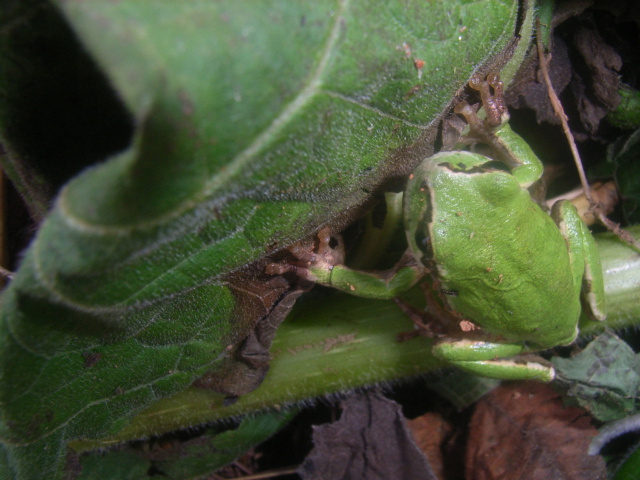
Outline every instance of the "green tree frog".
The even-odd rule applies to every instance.
[[[409,247],[403,265],[385,273],[356,271],[345,266],[339,250],[330,247],[331,235],[327,229],[320,232],[320,248],[315,253],[303,248],[292,251],[299,260],[298,265],[271,265],[271,274],[294,270],[301,276],[355,295],[371,298],[391,298],[412,286],[426,273],[431,274],[433,286],[448,317],[448,334],[434,343],[433,354],[452,364],[477,374],[496,378],[553,380],[555,370],[544,362],[527,360],[517,355],[574,342],[583,303],[592,319],[605,319],[603,277],[596,242],[570,202],[557,202],[550,215],[532,200],[528,188],[541,177],[543,166],[529,146],[510,129],[501,96],[502,85],[497,74],[490,74],[486,80],[473,78],[469,85],[480,92],[487,118],[481,122],[472,107],[463,102],[454,110],[465,117],[470,127],[470,136],[490,145],[494,151],[494,159],[465,151],[442,152],[423,160],[411,174],[404,191],[403,208],[404,226]],[[506,164],[510,171],[497,168],[497,162]]]

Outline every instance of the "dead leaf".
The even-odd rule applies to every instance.
[[[559,25],[553,36],[552,48],[548,70],[554,90],[559,95],[571,119],[572,129],[584,139],[596,135],[602,119],[620,103],[619,88],[620,82],[619,78],[623,63],[621,55],[602,36],[599,30],[605,27],[594,22],[593,12],[585,12],[573,17],[569,16],[580,12],[581,8],[562,13],[563,18],[569,21],[564,25]],[[538,123],[559,124],[559,120],[551,107],[545,85],[538,77],[538,57],[531,55],[521,69],[515,82],[510,86],[505,98],[509,106],[516,109],[527,108],[534,110]],[[614,23],[608,28],[615,29]],[[584,132],[589,133],[585,138]]]
[[[537,57],[532,55],[526,61],[521,68],[518,76],[507,92],[505,98],[510,108],[518,109],[523,108],[534,110],[536,117],[538,125],[544,122],[559,126],[560,121],[553,110],[549,98],[547,89],[543,82],[538,79],[539,62]],[[549,74],[554,90],[559,94],[564,91],[572,78],[572,68],[570,60],[568,47],[561,38],[554,38],[550,62],[548,66]]]
[[[410,430],[419,448],[426,456],[437,478],[441,480],[445,479],[445,462],[443,456],[443,447],[453,430],[452,426],[438,413],[433,412],[429,412],[419,417],[407,421]]]
[[[291,284],[282,277],[276,276],[265,281],[238,276],[231,284],[232,290],[237,299],[239,318],[258,320],[246,337],[235,345],[229,345],[224,363],[194,381],[193,386],[226,394],[230,400],[251,392],[261,384],[269,369],[270,356],[269,350],[278,327],[293,307],[298,297],[305,292],[306,288]],[[240,287],[239,279],[245,281]]]
[[[466,469],[466,480],[549,480],[593,480],[607,478],[604,460],[599,456],[589,456],[587,452],[590,441],[598,432],[591,424],[591,419],[583,409],[576,407],[563,407],[561,398],[550,386],[538,383],[530,382],[504,385],[496,389],[479,402],[472,417],[467,448]]]
[[[313,437],[314,447],[299,469],[298,474],[305,480],[369,480],[404,479],[437,480],[425,457],[416,445],[408,429],[399,405],[377,393],[355,394],[343,402],[341,419],[333,423],[314,427]]]
[[[620,56],[611,46],[607,45],[598,32],[590,15],[584,14],[581,18],[583,23],[574,33],[574,44],[582,59],[589,73],[587,78],[583,78],[578,68],[574,74],[574,81],[572,85],[577,102],[578,110],[582,123],[588,131],[594,133],[598,128],[601,120],[620,103],[619,89],[619,72],[622,67],[622,60]]]

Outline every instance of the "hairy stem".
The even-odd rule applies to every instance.
[[[192,388],[158,402],[137,417],[115,437],[95,442],[74,442],[71,446],[79,450],[102,448],[130,440],[268,409],[279,409],[294,403],[309,401],[321,396],[332,395],[377,383],[397,381],[403,378],[426,373],[443,365],[430,354],[431,340],[420,336],[404,342],[397,342],[397,335],[412,329],[412,322],[393,301],[368,300],[341,294],[318,292],[318,296],[300,302],[279,329],[273,344],[271,369],[263,384],[255,391],[242,397],[232,405],[225,405],[222,395]],[[607,327],[617,329],[637,324],[640,314],[640,306],[637,301],[640,273],[640,255],[611,233],[597,236],[605,279],[608,319],[604,322],[581,321],[581,332],[589,336]],[[422,301],[420,289],[415,288],[408,294],[407,301],[416,304]],[[636,238],[640,238],[640,226],[629,229]]]

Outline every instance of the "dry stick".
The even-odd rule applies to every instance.
[[[284,475],[292,475],[297,472],[297,468],[283,468],[279,469],[253,474],[247,476],[237,477],[236,480],[262,480]]]
[[[627,232],[620,227],[620,225],[608,219],[602,211],[600,204],[594,200],[592,193],[585,174],[578,150],[575,141],[568,124],[568,120],[561,103],[552,85],[548,71],[547,65],[550,60],[550,53],[549,58],[545,57],[540,32],[540,21],[536,18],[536,42],[540,68],[554,112],[560,119],[564,132],[569,144],[583,188],[586,197],[590,205],[590,209],[594,210],[598,219],[605,227],[638,251],[640,251],[640,244]]]

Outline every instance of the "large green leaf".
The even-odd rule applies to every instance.
[[[184,389],[206,371],[222,367],[229,349],[243,339],[276,304],[289,286],[261,274],[260,260],[328,224],[339,228],[355,217],[385,182],[408,173],[421,158],[432,152],[436,122],[477,67],[495,57],[513,37],[517,5],[511,1],[391,1],[260,2],[212,1],[165,2],[59,0],[56,4],[127,107],[136,126],[131,148],[76,177],[61,193],[2,301],[0,332],[1,478],[59,478],[64,464],[64,445],[74,438],[98,438],[118,432],[132,416],[159,399]],[[6,22],[28,29],[28,16]],[[413,58],[426,62],[421,72],[415,69]],[[5,128],[2,141],[13,145]]]

